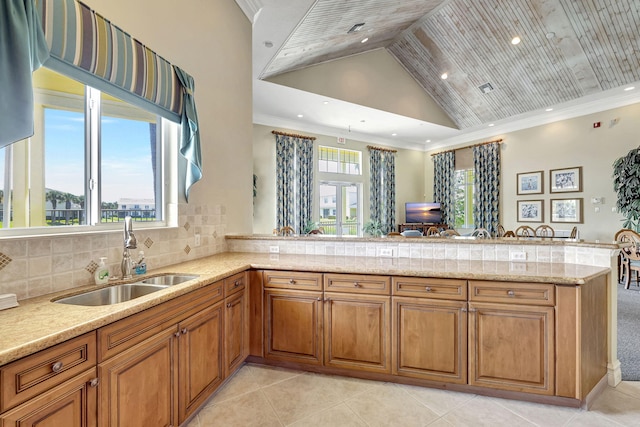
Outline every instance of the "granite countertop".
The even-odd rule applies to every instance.
[[[580,285],[593,278],[609,272],[610,268],[571,264],[547,263],[514,263],[495,261],[483,261],[337,256],[267,254],[251,253],[224,253],[150,271],[146,276],[140,276],[132,281],[137,281],[144,277],[167,273],[199,274],[198,278],[130,301],[108,306],[88,307],[53,303],[51,300],[97,288],[93,286],[78,288],[20,301],[20,307],[0,311],[0,324],[4,326],[0,339],[0,366],[7,363],[95,329],[250,268],[327,272],[414,276],[550,283],[562,285]]]

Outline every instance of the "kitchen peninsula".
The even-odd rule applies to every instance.
[[[577,406],[587,404],[591,392],[616,378],[615,347],[611,348],[611,291],[611,266],[619,245],[564,241],[437,239],[341,239],[322,237],[227,236],[228,252],[152,271],[149,276],[165,273],[199,274],[199,278],[123,303],[102,307],[64,306],[50,301],[68,295],[69,291],[22,301],[20,307],[0,312],[0,323],[15,325],[0,337],[0,367],[4,389],[8,377],[7,368],[79,338],[94,343],[115,325],[126,321],[129,329],[133,319],[181,299],[197,301],[199,309],[165,321],[163,325],[176,325],[176,333],[190,329],[184,321],[203,314],[210,331],[224,327],[221,355],[225,368],[205,387],[203,395],[184,400],[170,417],[177,426],[240,365],[248,355],[252,361],[348,375]],[[174,338],[172,326],[167,336],[145,335],[131,348],[111,358],[107,349],[103,361],[94,359],[90,381],[97,377],[97,387],[107,387],[124,355],[152,342],[170,352]],[[238,295],[244,295],[247,311],[218,318],[208,305],[232,308]],[[0,408],[0,418],[30,403],[10,402]],[[508,262],[510,251],[526,252],[527,262]],[[225,325],[242,318],[239,328],[227,330]],[[514,360],[504,354],[525,354],[527,359]],[[290,313],[295,313],[297,323],[291,323]],[[280,253],[269,252],[274,245]],[[351,339],[359,345],[348,347]]]

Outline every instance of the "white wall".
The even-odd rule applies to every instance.
[[[574,224],[551,223],[550,199],[584,198],[584,224],[577,224],[582,239],[589,240],[611,241],[616,231],[622,228],[622,215],[612,212],[616,202],[616,195],[613,190],[612,165],[615,160],[640,144],[640,103],[628,106],[536,127],[529,129],[496,136],[487,140],[502,138],[501,155],[501,221],[508,230],[524,224],[535,226],[540,225],[535,223],[517,223],[516,200],[544,200],[544,222],[558,229],[570,229]],[[549,193],[549,170],[582,166],[583,182],[583,191],[574,193]],[[516,175],[519,173],[544,170],[544,193],[540,195],[516,195]],[[426,187],[432,194],[433,180],[433,161],[427,159]],[[602,205],[593,205],[590,200],[594,197],[605,197]],[[593,129],[593,122],[601,122],[601,128]],[[610,125],[611,120],[618,118],[618,124]],[[467,145],[481,141],[470,141]],[[600,212],[594,212],[597,206]]]
[[[257,234],[271,234],[276,225],[275,163],[275,137],[270,131],[275,130],[294,133],[302,133],[260,125],[254,125],[253,144],[254,173],[258,176],[258,194],[255,198],[253,232]],[[396,156],[396,223],[404,222],[404,203],[414,201],[424,201],[425,190],[424,186],[425,156],[423,152],[399,149]],[[317,160],[317,146],[321,145],[363,151],[363,175],[354,179],[363,183],[363,219],[365,223],[369,218],[369,160],[366,142],[347,139],[346,145],[338,145],[335,137],[303,132],[304,135],[316,137],[315,144],[316,149],[315,154]],[[317,184],[320,179],[339,181],[344,181],[343,176],[336,174],[319,174],[314,171],[314,194],[318,195]],[[317,206],[314,206],[314,219],[318,219]]]

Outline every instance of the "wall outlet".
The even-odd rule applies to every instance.
[[[201,244],[201,235],[199,233],[195,233],[194,236],[194,245],[195,247],[199,247]]]
[[[279,246],[269,246],[269,253],[271,253],[275,254],[279,253]]]
[[[377,256],[380,257],[395,257],[395,248],[381,247],[379,247],[377,252]]]
[[[527,257],[526,254],[527,256],[526,252],[522,251],[513,251],[511,252],[510,253],[510,261],[526,261]]]

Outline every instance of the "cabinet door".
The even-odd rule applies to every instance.
[[[318,292],[266,289],[265,294],[265,358],[272,359],[319,365],[322,365],[322,293]]]
[[[221,302],[194,315],[182,322],[178,325],[180,336],[178,340],[179,358],[179,418],[180,422],[184,421],[222,382],[224,378],[223,339],[223,303]]]
[[[10,427],[95,427],[97,423],[97,392],[96,371],[95,367],[89,370],[7,412],[0,416],[0,425]]]
[[[392,350],[393,374],[403,376],[462,384],[467,384],[467,303],[463,301],[450,301],[415,298],[393,297],[392,324],[394,341]]]
[[[224,336],[225,348],[225,377],[231,375],[242,363],[248,355],[249,340],[247,295],[244,291],[235,294],[225,300],[225,307],[224,322],[225,332]]]
[[[367,371],[391,373],[390,348],[390,297],[373,295],[358,295],[334,293],[325,293],[325,365],[330,366]]]
[[[479,386],[549,395],[554,395],[555,369],[554,307],[477,303],[469,303],[469,384]]]
[[[176,340],[177,329],[175,326],[159,333],[98,365],[99,383],[99,403],[98,414],[100,427],[165,427],[178,425],[177,406],[175,387],[177,379],[177,369],[173,369],[176,358]]]

